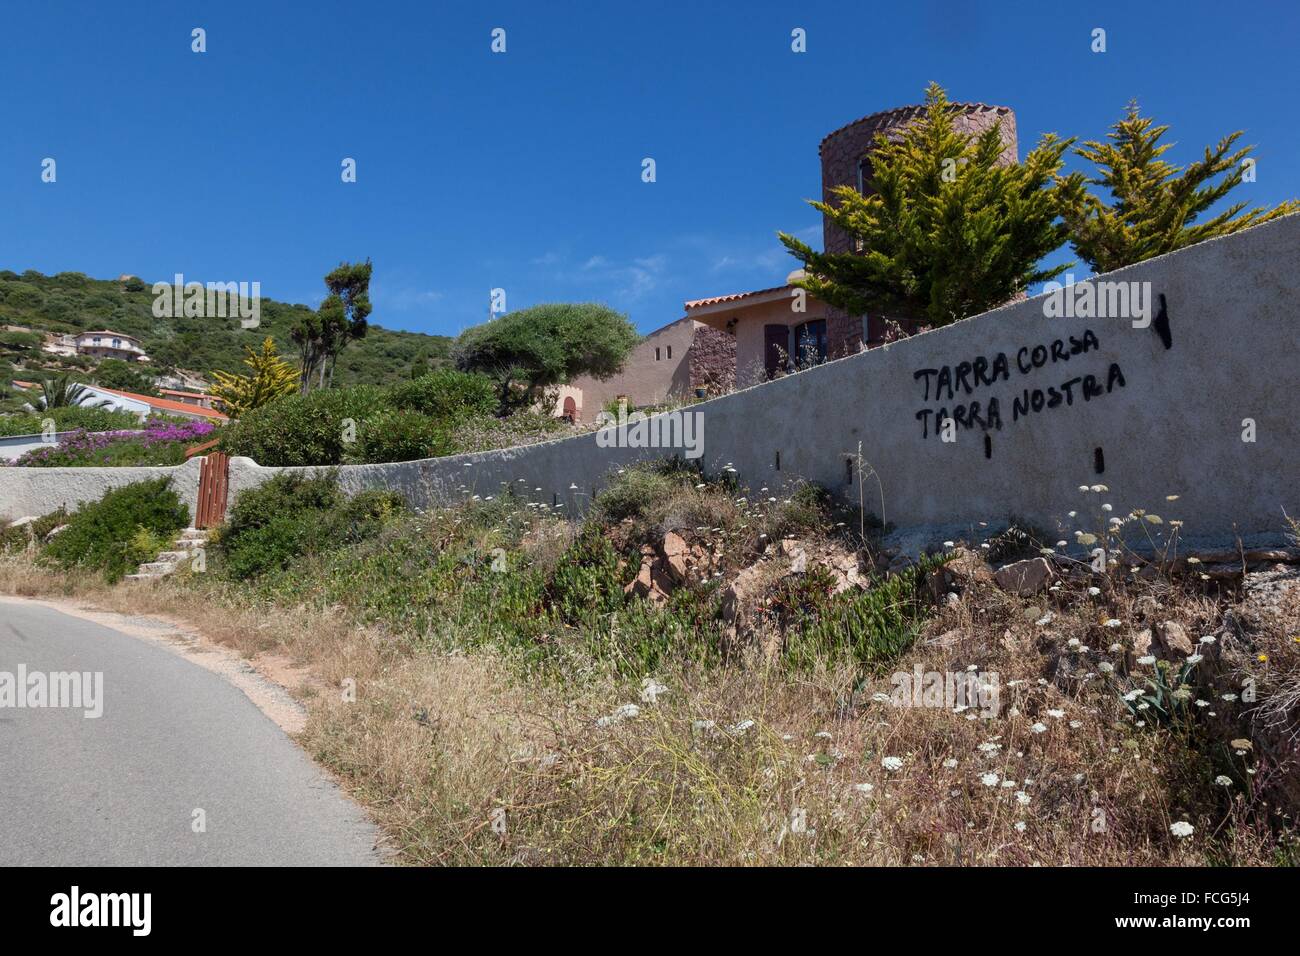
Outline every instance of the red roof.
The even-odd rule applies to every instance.
[[[199,416],[205,418],[224,421],[228,420],[228,416],[220,412],[201,406],[173,400],[95,386],[101,391],[146,403],[152,408],[164,411],[170,411]]]
[[[687,310],[726,302],[735,301],[768,293],[780,291],[791,287],[787,285],[752,291],[729,294],[696,300],[687,301],[683,304]]]

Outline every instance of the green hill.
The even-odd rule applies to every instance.
[[[95,329],[109,329],[137,337],[150,357],[149,369],[159,374],[179,368],[209,376],[213,370],[242,371],[243,345],[257,345],[265,335],[272,335],[286,359],[295,360],[297,352],[288,332],[296,316],[311,311],[306,305],[282,303],[262,297],[259,328],[242,330],[238,319],[156,318],[151,311],[154,299],[150,284],[137,280],[97,280],[72,271],[49,276],[30,270],[20,274],[0,269],[0,326],[18,326],[38,332],[69,334]],[[446,365],[451,338],[393,330],[371,325],[365,339],[350,344],[340,356],[334,384],[385,383],[408,378],[417,363],[433,368]],[[93,378],[94,362],[81,356],[62,358],[40,351],[40,342],[19,332],[0,330],[0,381],[40,371],[72,371],[80,378]]]

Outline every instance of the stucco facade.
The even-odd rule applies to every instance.
[[[728,339],[720,339],[712,331],[688,316],[649,333],[629,354],[622,371],[606,381],[583,375],[559,389],[554,414],[571,416],[578,422],[593,422],[605,405],[625,396],[630,406],[641,408],[694,397],[698,388],[707,395],[729,390],[734,381],[733,349]],[[697,334],[704,334],[697,345]]]
[[[810,364],[807,358],[808,328],[818,332],[817,322],[828,336],[822,359],[834,357],[829,339],[829,322],[833,312],[826,304],[808,295],[800,295],[795,286],[785,285],[777,288],[686,303],[687,315],[735,339],[735,383],[737,388],[746,388],[790,371],[790,367]]]

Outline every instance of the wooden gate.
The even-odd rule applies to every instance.
[[[227,502],[229,455],[219,452],[211,452],[201,461],[195,520],[195,527],[199,529],[210,528],[220,524],[224,520]]]

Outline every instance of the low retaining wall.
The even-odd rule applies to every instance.
[[[1088,514],[1106,500],[1119,516],[1138,508],[1182,522],[1189,541],[1276,539],[1283,529],[1283,510],[1300,515],[1300,397],[1295,388],[1300,299],[1300,214],[1099,277],[1075,288],[1107,282],[1144,283],[1156,306],[1150,326],[1135,329],[1132,318],[1046,318],[1043,297],[1022,301],[950,326],[688,408],[703,426],[703,465],[710,474],[731,466],[752,489],[804,479],[823,485],[847,501],[858,501],[858,450],[870,469],[865,488],[866,507],[897,526],[930,536],[961,534],[977,522],[1019,517],[1049,529],[1077,527],[1067,513]],[[594,434],[544,444],[417,462],[339,467],[344,489],[387,488],[401,492],[416,506],[495,494],[508,484],[541,501],[581,512],[612,470],[637,460],[675,455],[680,449],[601,448]],[[112,484],[170,471],[192,508],[198,462],[175,469],[0,469],[0,513],[36,513]],[[231,460],[231,495],[280,471],[236,458]],[[935,425],[952,416],[955,441],[944,441]],[[1105,496],[1081,494],[1079,485],[1108,485]]]
[[[194,458],[179,466],[163,467],[63,467],[41,468],[0,467],[0,518],[12,519],[25,516],[46,514],[62,506],[74,511],[82,502],[97,500],[107,491],[117,487],[166,475],[173,477],[172,485],[193,515],[195,507],[201,458]]]

